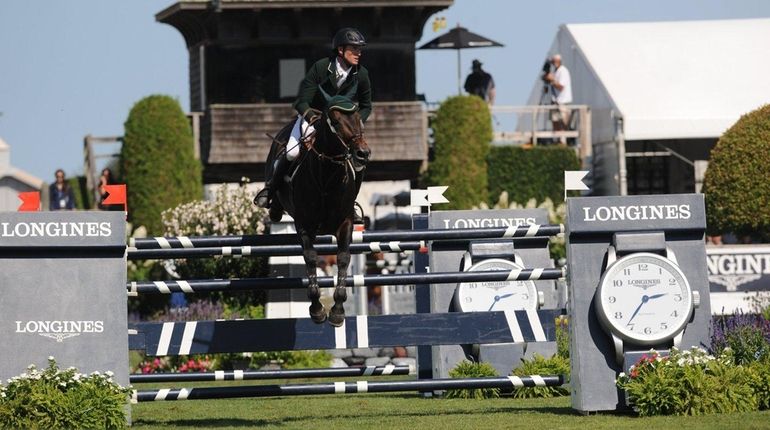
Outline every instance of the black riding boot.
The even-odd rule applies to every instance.
[[[258,206],[264,208],[270,208],[271,203],[275,197],[275,191],[279,182],[283,180],[283,177],[286,173],[290,164],[285,155],[281,155],[274,161],[273,171],[271,177],[267,179],[265,186],[257,195],[254,199],[254,203]]]

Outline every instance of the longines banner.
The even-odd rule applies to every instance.
[[[0,337],[2,344],[0,355],[0,381],[20,374],[33,362],[40,368],[47,366],[47,356],[53,356],[62,369],[75,365],[82,373],[112,371],[119,383],[126,385],[128,381],[126,303],[125,215],[121,212],[58,211],[54,212],[18,212],[0,213]]]
[[[745,292],[770,291],[770,245],[731,245],[727,246],[706,246],[708,274],[711,292]]]

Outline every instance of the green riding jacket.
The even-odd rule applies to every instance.
[[[335,73],[336,67],[334,61],[336,57],[320,59],[309,70],[300,85],[298,97],[293,106],[298,113],[302,116],[310,107],[323,111],[327,105],[323,94],[317,89],[320,85],[329,96],[341,95],[346,96],[359,105],[359,111],[362,121],[366,122],[372,108],[371,95],[371,85],[367,69],[362,66],[354,66],[346,79],[338,89],[336,82]]]

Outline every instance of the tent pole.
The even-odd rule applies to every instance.
[[[458,91],[458,95],[462,95],[461,88],[461,50],[457,48],[457,75]]]

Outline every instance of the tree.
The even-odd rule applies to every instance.
[[[150,235],[162,235],[161,211],[202,197],[201,164],[194,157],[192,131],[189,123],[178,102],[169,96],[153,95],[144,98],[133,106],[125,123],[125,134],[120,156],[122,174],[127,187],[130,220],[137,226],[144,225]]]
[[[442,205],[441,209],[469,209],[473,206],[486,201],[488,195],[487,162],[492,136],[491,118],[487,104],[481,98],[474,96],[456,96],[449,98],[443,102],[437,112],[433,122],[435,159],[429,166],[425,179],[428,185],[448,185],[448,189],[444,195],[451,202],[446,205]]]
[[[711,152],[709,164],[704,180],[704,188],[708,228],[709,234],[720,234],[731,232],[741,236],[748,235],[758,235],[765,239],[770,238],[770,163],[770,105],[766,105],[743,116],[723,134]]]

